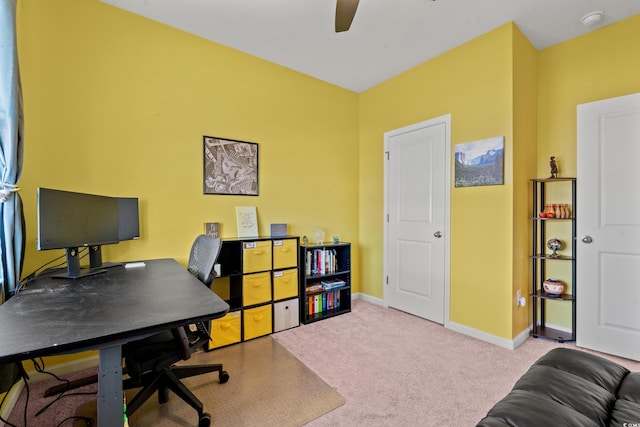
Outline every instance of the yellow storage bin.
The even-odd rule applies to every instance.
[[[243,312],[244,330],[244,335],[243,339],[247,340],[272,333],[272,307],[271,303],[266,305],[244,310]]]
[[[243,245],[243,273],[247,273],[271,270],[272,266],[272,258],[271,241],[267,240],[268,241],[245,242]]]
[[[281,240],[273,240],[273,269],[280,269],[297,266],[297,258],[298,256],[297,239],[285,239]]]
[[[212,320],[210,334],[212,339],[209,343],[209,350],[216,348],[240,342],[241,338],[241,321],[242,319],[240,310],[228,313],[222,318]]]
[[[264,273],[259,273],[244,275],[242,279],[242,306],[249,306],[263,303],[270,302],[272,298],[271,291],[271,277],[270,272],[262,272]]]
[[[276,271],[273,272],[273,292],[274,300],[279,300],[298,296],[298,269],[288,269],[290,270]]]

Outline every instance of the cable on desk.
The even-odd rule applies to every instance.
[[[45,270],[45,266],[46,267],[66,257],[66,255],[62,255],[53,259],[39,267],[31,273],[20,280],[14,294],[18,293],[30,283],[42,274],[47,273],[53,270],[58,270],[64,268],[66,261],[57,264]],[[79,259],[85,258],[88,254],[88,248],[81,248],[81,250],[84,249],[84,253]]]
[[[15,294],[19,293],[22,289],[28,285],[31,281],[35,280],[38,276],[38,272],[46,267],[51,264],[65,257],[65,254],[50,261],[39,267],[31,273],[21,279],[15,292]],[[58,264],[50,268],[59,269],[64,264],[64,262]]]

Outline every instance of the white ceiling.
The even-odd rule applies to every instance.
[[[537,49],[542,49],[636,14],[640,13],[640,1],[634,0],[361,0],[349,32],[334,33],[335,0],[100,0],[115,6],[298,71],[355,92],[360,92],[506,23],[513,20]],[[595,10],[606,12],[601,22],[591,27],[584,26],[579,20],[582,16]]]

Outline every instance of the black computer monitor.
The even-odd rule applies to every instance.
[[[119,209],[118,198],[43,188],[38,188],[37,212],[38,216],[38,239],[37,246],[38,250],[59,249],[65,249],[67,260],[67,273],[57,277],[76,278],[99,273],[106,271],[98,268],[102,266],[100,245],[119,243]],[[88,246],[90,255],[90,269],[80,269],[79,248]]]
[[[119,213],[119,241],[132,240],[140,238],[139,215],[139,203],[138,198],[130,197],[118,197]]]

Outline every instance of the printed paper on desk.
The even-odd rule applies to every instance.
[[[259,236],[258,232],[257,215],[255,206],[236,206],[237,233],[239,238],[248,237],[257,237]]]

